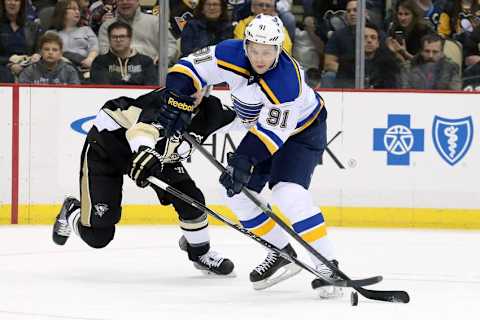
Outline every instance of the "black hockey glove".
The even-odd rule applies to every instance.
[[[128,176],[133,179],[139,187],[143,188],[149,185],[147,178],[161,166],[161,158],[160,154],[155,151],[156,150],[146,146],[141,146],[137,152],[133,156],[130,170]]]
[[[187,128],[190,124],[192,119],[192,114],[194,110],[194,103],[195,99],[191,97],[182,95],[183,96],[178,95],[172,91],[168,90],[164,90],[162,97],[158,115],[157,116],[158,121],[163,128],[164,128],[166,137],[170,137],[175,134],[181,135]]]
[[[219,182],[226,188],[228,197],[231,197],[241,192],[242,188],[247,185],[250,179],[253,170],[253,166],[251,162],[247,156],[241,155],[237,155],[233,153],[227,153],[227,161],[228,165],[225,172],[220,176]]]

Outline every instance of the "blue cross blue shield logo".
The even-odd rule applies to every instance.
[[[432,134],[435,147],[442,158],[449,164],[453,166],[461,160],[467,153],[471,145],[473,138],[473,121],[471,116],[457,119],[449,119],[435,116],[433,121]]]
[[[387,165],[410,165],[410,152],[414,151],[419,152],[424,151],[424,129],[413,129],[410,125],[410,115],[389,114],[388,117],[388,123],[387,128],[374,128],[374,136],[373,151],[387,151]]]

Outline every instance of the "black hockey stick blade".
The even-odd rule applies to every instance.
[[[360,287],[373,285],[378,283],[382,281],[384,277],[380,276],[373,276],[375,277],[371,277],[362,279],[341,280],[339,280],[345,282],[345,287],[352,287],[352,288],[356,287]]]
[[[370,290],[359,287],[352,287],[357,291],[365,297],[369,299],[382,301],[396,303],[408,303],[410,300],[409,294],[405,291],[390,291],[374,290]]]

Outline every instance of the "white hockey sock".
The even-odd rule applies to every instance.
[[[294,231],[298,234],[317,251],[329,260],[334,259],[334,251],[331,242],[328,238],[323,215],[318,207],[314,206],[309,192],[300,185],[286,182],[280,182],[274,187],[272,196],[275,202],[283,213],[288,217],[292,224]],[[312,255],[310,255],[316,266],[322,263]]]
[[[207,215],[203,214],[202,216],[194,220],[180,220],[179,224],[183,234],[189,244],[193,246],[198,245],[202,245],[210,241]]]

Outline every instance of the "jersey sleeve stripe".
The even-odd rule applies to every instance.
[[[250,72],[246,69],[223,60],[218,59],[217,62],[217,64],[219,67],[228,71],[234,72],[235,74],[239,75],[248,79],[250,76]]]
[[[272,104],[280,104],[280,102],[279,100],[270,88],[264,79],[260,79],[259,82],[260,87],[267,97]]]
[[[297,134],[304,130],[318,117],[324,106],[324,104],[323,99],[322,99],[317,96],[318,103],[316,108],[303,120],[297,123],[296,129],[293,131],[292,135]]]
[[[169,69],[169,72],[175,72],[183,74],[191,78],[194,86],[197,91],[201,91],[202,87],[201,82],[192,71],[192,70],[185,66],[178,64],[175,65]]]
[[[273,154],[283,145],[283,141],[276,135],[272,132],[261,127],[261,126],[257,125],[256,127],[252,127],[249,131],[253,134],[264,144],[271,154]]]
[[[196,75],[200,82],[202,86],[203,87],[207,85],[206,81],[202,78],[190,61],[180,59],[177,63],[183,65],[188,68]]]

